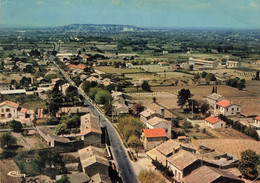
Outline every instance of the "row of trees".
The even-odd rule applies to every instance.
[[[239,88],[237,89],[241,90],[246,87],[245,84],[245,79],[241,79],[237,77],[233,79],[229,79],[226,81],[226,85],[236,88]]]
[[[232,127],[233,128],[253,138],[257,140],[259,139],[258,133],[257,133],[256,129],[250,126],[247,126],[242,124],[238,121],[234,121],[231,119],[227,118],[227,117],[220,114],[219,117],[221,120],[225,121],[227,125],[231,125]]]

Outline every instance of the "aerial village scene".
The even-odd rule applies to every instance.
[[[217,1],[197,0],[53,0],[1,0],[0,5],[0,183],[260,183],[260,5],[260,0],[221,0]]]

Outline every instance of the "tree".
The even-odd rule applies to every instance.
[[[259,71],[256,71],[256,75],[255,79],[258,80],[260,80],[259,73]]]
[[[158,173],[150,169],[149,170],[145,169],[144,169],[142,170],[141,170],[138,176],[138,178],[141,182],[142,183],[163,183],[165,182],[163,176]]]
[[[181,89],[178,93],[178,100],[177,102],[179,107],[180,105],[181,109],[186,103],[191,96],[190,90],[188,89]]]
[[[135,135],[131,135],[128,139],[128,140],[127,144],[131,147],[135,149],[136,155],[138,153],[139,149],[143,144],[141,140],[137,137]]]
[[[21,132],[23,127],[21,122],[20,121],[12,120],[8,122],[8,124],[9,128],[10,128],[15,132]]]
[[[247,177],[251,179],[255,179],[258,175],[257,168],[257,166],[259,162],[259,158],[255,151],[251,150],[248,150],[241,152],[241,159],[240,159],[238,168],[241,173]]]
[[[17,144],[17,139],[9,133],[4,133],[4,134],[0,136],[0,139],[1,147],[6,148],[4,147],[9,148],[12,146]]]
[[[92,88],[90,89],[88,94],[91,99],[94,100],[96,95],[100,89],[96,87],[94,88]]]
[[[96,93],[95,98],[95,102],[98,104],[105,104],[107,102],[112,100],[112,98],[111,94],[107,91],[105,90],[101,90],[101,89]]]
[[[142,85],[141,86],[144,91],[151,92],[150,86],[148,82],[149,81],[143,81]]]
[[[204,115],[206,114],[206,113],[209,109],[209,105],[207,103],[203,103],[200,108],[201,113]]]
[[[155,97],[152,98],[154,103],[156,103],[157,98]]]
[[[70,181],[68,176],[66,175],[62,175],[60,179],[57,181],[55,182],[58,183],[71,183],[71,181]]]
[[[55,134],[59,135],[68,134],[70,133],[69,129],[67,128],[67,124],[66,123],[62,123],[58,125],[55,129]]]
[[[142,105],[143,104],[139,102],[139,103],[134,104],[132,108],[133,112],[136,114],[138,114],[144,110],[144,106]]]
[[[175,118],[172,118],[171,121],[174,127],[180,127],[179,124],[179,120]]]
[[[207,76],[207,72],[204,71],[201,73],[201,77],[204,78]]]

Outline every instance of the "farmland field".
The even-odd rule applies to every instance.
[[[257,152],[257,154],[260,154],[260,142],[252,139],[204,139],[202,140],[197,140],[198,143],[207,147],[216,149],[219,151],[228,153],[237,157],[240,158],[240,153],[248,149],[251,149]]]
[[[17,81],[20,81],[23,76],[26,77],[32,77],[32,75],[28,73],[24,73],[22,74],[12,74],[8,75],[0,74],[0,80],[4,80],[9,82],[13,79]]]
[[[260,96],[255,93],[250,92],[245,90],[240,90],[224,85],[218,85],[218,94],[222,95],[223,96],[229,100],[240,105],[241,105],[242,114],[247,115],[260,115],[260,109],[259,111],[260,105]],[[178,86],[158,87],[153,87],[151,88],[153,92],[169,92],[178,95],[178,91],[182,89],[182,88],[189,89],[196,99],[201,99],[206,100],[206,96],[210,95],[212,90],[212,86],[202,86],[193,85],[189,86]]]
[[[99,67],[95,67],[93,68],[99,71],[101,71],[107,73],[115,73],[113,74],[122,73],[132,73],[139,72],[143,72],[142,70],[138,69],[123,69],[117,68],[110,66],[97,66]]]
[[[16,171],[20,172],[19,169],[13,160],[4,159],[6,160],[1,160],[0,163],[0,179],[2,183],[18,183],[22,182],[22,178],[12,177],[7,174],[11,171]]]

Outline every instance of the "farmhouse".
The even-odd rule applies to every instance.
[[[169,66],[169,63],[167,62],[159,62],[158,65],[161,66]]]
[[[88,146],[88,147],[81,149],[78,152],[80,159],[81,164],[83,172],[89,176],[90,177],[91,177],[99,173],[103,175],[108,176],[108,166],[109,168],[108,160],[104,157],[106,157],[106,154],[103,149],[96,147],[92,146]]]
[[[46,141],[48,146],[54,147],[61,146],[68,146],[68,145],[71,141],[67,138],[57,136],[52,129],[51,129],[46,126],[37,126],[36,128],[38,132],[41,136]]]
[[[255,123],[259,124],[258,123],[260,124],[260,116],[257,116],[255,119]]]
[[[218,168],[218,165],[215,164],[205,157],[203,157],[200,155],[183,150],[180,150],[180,151],[167,158],[167,167],[173,172],[174,176],[173,178],[175,182],[182,182],[184,177],[188,175],[194,170],[204,165],[210,166]]]
[[[165,119],[157,117],[157,116],[154,117],[148,120],[146,124],[147,128],[151,129],[162,128],[164,129],[167,135],[167,137],[171,138],[171,122],[165,120]]]
[[[214,61],[209,60],[197,59],[190,57],[189,60],[189,64],[193,65],[195,69],[196,68],[216,68],[218,66],[218,62],[214,60]]]
[[[219,101],[224,99],[224,97],[221,97],[223,96],[216,93],[212,93],[211,95],[207,96],[207,103],[209,106],[210,107],[215,111],[216,107],[216,103]]]
[[[232,61],[228,60],[227,62],[226,60],[226,64],[227,68],[231,68],[240,67],[241,65],[241,63],[237,61]]]
[[[140,121],[142,121],[146,126],[147,121],[152,118],[156,116],[159,117],[163,117],[161,115],[152,110],[148,108],[148,109],[145,110],[140,113]]]
[[[19,104],[9,101],[5,101],[1,103],[0,104],[0,118],[26,118],[27,116],[27,109],[25,108],[20,107]]]
[[[97,145],[97,146],[101,144],[101,137],[102,133],[99,120],[97,117],[92,114],[89,113],[82,116],[81,117],[81,124],[80,128],[81,140],[83,140],[85,146],[92,145]]]
[[[227,100],[222,100],[216,103],[216,111],[214,112],[218,112],[216,113],[221,114],[225,116],[234,116],[238,114],[240,114],[241,110],[241,107],[238,105],[231,102]]]
[[[218,118],[211,116],[210,116],[206,118],[205,121],[205,125],[206,125],[211,128],[213,129],[220,128],[224,128],[226,124],[226,123]]]
[[[10,86],[9,82],[5,81],[0,81],[0,92],[6,90],[10,90]]]
[[[149,150],[155,147],[163,142],[167,140],[167,136],[164,129],[162,128],[158,128],[160,129],[143,129],[143,133],[142,135],[144,142],[144,148],[145,150]]]
[[[213,183],[217,182],[226,183],[243,183],[244,181],[232,174],[226,171],[216,168],[208,166],[201,166],[190,173],[190,174],[183,178],[183,183],[192,183],[196,182],[205,183]]]
[[[169,157],[175,153],[176,153],[181,149],[186,150],[192,152],[196,152],[195,148],[190,144],[184,144],[171,139],[170,139],[159,145],[146,153],[152,160],[156,160],[162,164],[162,165],[166,166],[167,161],[166,161],[168,157]]]

